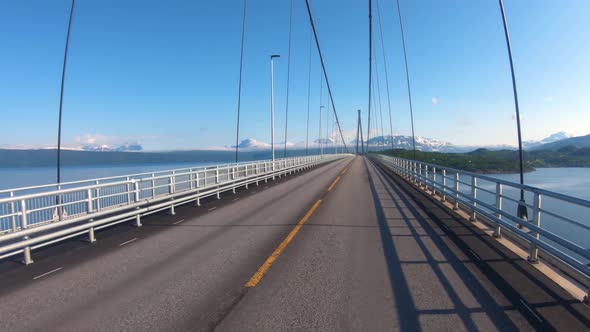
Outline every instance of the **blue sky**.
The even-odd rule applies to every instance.
[[[139,142],[148,150],[207,148],[234,144],[242,1],[165,1],[78,0],[73,26],[64,105],[64,144],[71,146],[89,141],[108,144]],[[402,0],[414,102],[416,134],[459,144],[516,144],[510,76],[498,4],[496,0]],[[582,135],[590,133],[590,55],[589,0],[537,1],[505,0],[513,47],[521,104],[524,139],[538,139],[562,130]],[[2,119],[0,146],[46,146],[55,144],[61,64],[70,2],[65,0],[0,1],[0,112]],[[289,1],[249,0],[245,55],[241,137],[269,142],[269,54],[276,53],[283,55],[276,63],[276,113],[277,141],[283,141],[289,14]],[[347,136],[353,136],[356,128],[356,110],[361,108],[366,123],[367,97],[367,2],[356,0],[311,0],[340,120]],[[294,10],[289,129],[289,142],[304,142],[307,105],[308,56],[310,31],[304,0],[294,0]],[[410,127],[400,35],[394,0],[380,0],[395,133],[410,134]],[[317,138],[320,74],[317,54],[314,49],[312,60],[311,138]],[[380,42],[377,38],[376,44],[383,109],[387,110]],[[378,34],[376,11],[374,33]]]

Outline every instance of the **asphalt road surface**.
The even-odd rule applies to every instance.
[[[178,208],[175,216],[162,214],[146,218],[141,229],[123,225],[97,233],[98,241],[92,245],[73,240],[34,254],[35,263],[27,267],[11,262],[0,263],[0,330],[5,331],[96,331],[130,330],[139,331],[277,331],[281,330],[352,331],[425,330],[526,330],[560,328],[588,329],[588,308],[570,298],[550,281],[491,242],[468,225],[460,222],[401,180],[390,177],[387,172],[363,157],[349,157],[303,173],[224,196],[221,200],[210,199],[200,207],[188,206]]]

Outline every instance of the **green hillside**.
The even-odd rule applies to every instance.
[[[480,149],[467,153],[454,153],[426,152],[416,151],[416,159],[420,161],[477,173],[515,173],[519,171],[518,156],[518,151],[510,150],[505,150],[493,151],[485,149]],[[551,167],[590,167],[590,148],[578,148],[571,146],[567,146],[555,151],[551,150],[524,151],[525,171],[530,172],[536,168]],[[383,154],[409,159],[413,159],[413,151],[400,149],[383,151]]]

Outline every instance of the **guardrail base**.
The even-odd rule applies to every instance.
[[[529,256],[528,255],[527,260],[528,262],[532,264],[537,264],[539,263],[539,259],[537,258],[533,258]]]
[[[91,244],[95,242],[96,242],[95,232],[94,227],[91,227],[88,232],[88,239],[87,237],[86,242],[91,243]],[[94,221],[91,218],[90,222]]]
[[[142,217],[138,214],[136,217],[135,221],[133,225],[136,227],[142,227],[141,218]]]
[[[23,260],[20,262],[23,263],[25,265],[29,265],[33,263],[34,262],[32,259],[31,255],[31,251],[30,247],[25,247],[23,251]]]

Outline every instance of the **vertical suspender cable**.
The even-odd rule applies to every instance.
[[[359,152],[359,146],[360,132],[359,134],[360,128],[359,129],[360,123],[360,110],[358,110],[357,128],[356,139],[356,153],[358,156]]]
[[[379,145],[381,145],[380,149],[382,150],[384,146],[384,135],[383,124],[382,109],[381,94],[380,87],[380,83],[378,71],[378,61],[375,61],[375,80],[377,88],[378,104],[379,115],[380,119],[379,119],[381,131],[381,140],[379,141]],[[376,52],[374,52],[375,56],[376,59],[377,57]],[[378,110],[376,106],[375,111]]]
[[[311,10],[310,3],[309,5],[309,0],[306,0],[306,5],[308,13],[311,26],[313,31],[317,49],[320,60],[322,67],[323,74],[325,78],[326,83],[330,99],[332,105],[335,118],[339,131],[341,138],[344,143],[344,149],[348,151],[347,145],[346,145],[340,124],[337,113],[332,92],[329,82],[327,72],[320,45],[315,24]]]
[[[390,131],[391,147],[393,151],[394,148],[393,132],[392,121],[391,107],[390,96],[390,91],[388,79],[388,72],[387,65],[386,52],[384,44],[383,32],[382,27],[379,0],[376,0],[377,8],[378,21],[381,40],[382,51],[384,67],[386,87],[387,92],[388,108],[389,117]]]
[[[403,23],[400,6],[400,2],[401,1],[397,0],[397,8],[400,26],[402,42],[404,57],[406,77],[408,92],[409,105],[411,118],[412,137],[413,149],[413,159],[416,160],[416,146],[414,126],[413,111],[410,80],[409,75],[406,46],[405,40],[405,36],[403,27]]]
[[[376,139],[379,133],[378,119],[377,114],[373,117],[373,130],[375,130],[375,137]],[[377,109],[376,98],[377,100],[377,98],[373,92],[372,97],[373,108],[375,112],[376,114]],[[375,143],[375,150],[379,152],[379,142],[378,139]],[[372,90],[375,91],[375,80],[373,77],[372,86]]]
[[[364,153],[365,151],[364,142],[362,126],[362,122],[360,114],[360,110],[358,110],[359,112],[359,125],[358,123],[359,128],[361,144],[361,152]]]
[[[241,44],[240,55],[239,78],[238,96],[237,107],[237,114],[236,137],[236,141],[235,160],[236,164],[238,161],[239,139],[240,120],[241,98],[242,86],[243,64],[244,47],[245,37],[245,30],[247,7],[247,0],[244,0],[243,7],[243,16],[242,25]]]
[[[284,154],[284,158],[286,158],[287,148],[288,124],[289,99],[290,77],[291,57],[292,35],[292,28],[293,6],[293,0],[290,0],[290,4],[289,27],[288,42],[287,77],[286,100],[285,124],[285,131]]]
[[[369,143],[370,138],[371,116],[371,105],[372,99],[371,101],[372,93],[372,0],[369,0],[369,77],[368,98],[369,102],[368,103],[368,121],[367,126],[368,130],[367,135],[367,152],[371,151],[370,150],[370,141]]]
[[[63,99],[64,95],[65,80],[67,64],[68,53],[72,22],[74,14],[75,6],[75,0],[72,0],[70,13],[67,32],[64,54],[61,79],[60,98],[59,105],[58,122],[57,145],[57,160],[56,169],[57,184],[59,185],[61,182],[61,144],[62,122]],[[59,195],[57,200],[59,204]]]
[[[309,47],[309,55],[308,76],[308,90],[307,111],[306,132],[306,155],[308,155],[309,137],[309,130],[310,108],[310,103],[311,85],[312,53],[312,37],[311,30],[310,28]]]
[[[324,154],[323,153],[322,130],[322,108],[325,108],[322,104],[323,101],[322,98],[323,81],[324,79],[323,75],[320,75],[320,84],[319,105],[319,131],[318,142],[320,151],[320,155]]]
[[[517,126],[517,131],[519,151],[519,166],[520,184],[524,186],[524,167],[523,154],[521,130],[520,114],[515,74],[510,39],[504,7],[503,0],[499,0],[499,2],[503,23],[504,30],[510,65],[513,91]],[[528,214],[526,204],[525,202],[524,189],[521,188],[520,193],[520,199],[517,211],[517,216],[522,219],[528,219]]]

